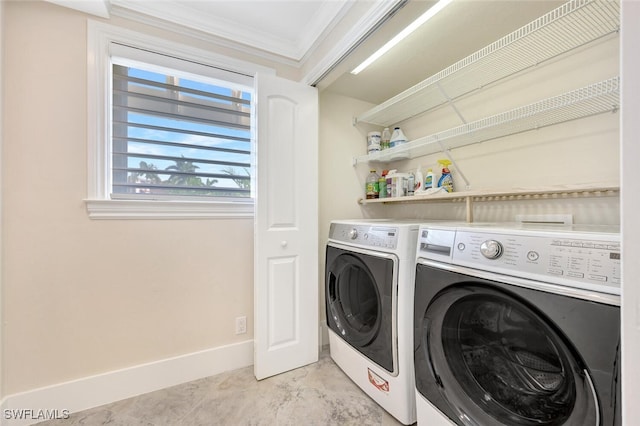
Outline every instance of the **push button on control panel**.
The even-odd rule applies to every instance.
[[[605,282],[607,281],[607,277],[605,276],[593,274],[591,274],[587,277],[590,279],[596,281]]]
[[[540,255],[535,251],[529,251],[527,254],[527,259],[530,261],[536,261],[539,259]]]

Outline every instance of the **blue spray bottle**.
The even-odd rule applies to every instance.
[[[448,167],[451,163],[451,161],[447,159],[441,159],[437,161],[442,167],[442,172],[441,176],[438,181],[438,187],[443,187],[446,191],[450,193],[454,191],[453,184],[453,180],[450,171]]]

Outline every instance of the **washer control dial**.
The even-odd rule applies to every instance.
[[[501,243],[495,240],[487,240],[482,243],[480,247],[480,251],[483,256],[488,259],[496,259],[500,257],[503,253],[503,247]]]
[[[356,228],[352,228],[349,232],[349,234],[348,234],[350,239],[355,240],[358,236],[358,232]]]

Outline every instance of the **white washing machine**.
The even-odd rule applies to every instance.
[[[387,220],[358,220],[354,221],[335,221],[331,223],[328,243],[326,248],[325,297],[331,356],[338,366],[377,403],[403,424],[413,424],[416,420],[415,403],[415,391],[412,346],[412,317],[416,244],[419,224],[415,222]]]
[[[491,226],[424,226],[420,228],[415,276],[414,339],[417,418],[418,425],[484,425],[507,426],[539,425],[612,426],[620,424],[620,236],[617,228],[593,226],[553,227],[498,224]]]

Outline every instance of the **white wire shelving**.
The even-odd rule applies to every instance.
[[[455,148],[527,131],[607,112],[615,112],[619,106],[619,77],[615,77],[585,87],[498,114],[408,142],[400,146],[386,150],[362,156],[356,158],[356,162],[388,162],[402,159],[418,157]]]
[[[620,30],[620,9],[619,0],[572,0],[434,75],[355,118],[353,123],[364,122],[388,127],[452,101],[475,90],[599,39]]]
[[[377,199],[359,199],[358,204],[364,205],[407,203],[423,203],[428,202],[441,203],[445,202],[466,203],[466,222],[474,222],[474,203],[481,202],[499,202],[503,201],[540,200],[614,197],[619,196],[620,188],[618,183],[595,183],[593,184],[581,184],[545,186],[534,188],[485,189],[448,193],[438,193],[430,195],[419,194],[411,196]]]
[[[570,0],[565,4],[388,100],[355,118],[354,123],[362,122],[388,127],[430,111],[449,102],[456,111],[455,100],[495,82],[586,45],[620,30],[620,0]],[[384,163],[442,152],[449,155],[451,149],[608,112],[615,112],[619,108],[620,77],[613,77],[584,87],[469,123],[410,141],[398,147],[354,158],[354,163]],[[464,202],[466,206],[466,221],[473,222],[474,202],[548,199],[585,197],[592,198],[618,196],[620,189],[618,183],[573,185],[531,188],[483,189],[469,190],[469,183],[464,178],[468,190],[449,194],[419,195],[371,200],[359,199],[361,205],[426,202]]]

